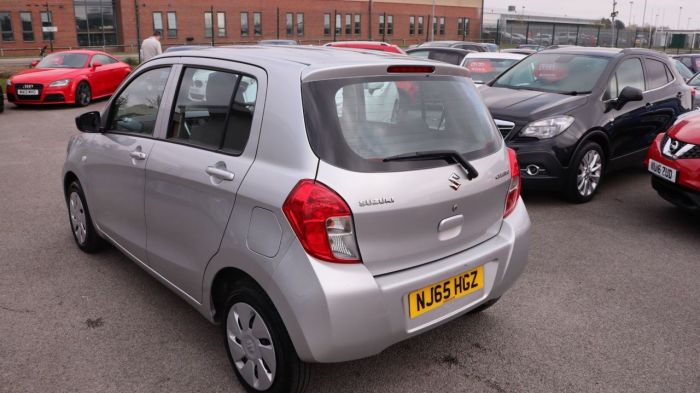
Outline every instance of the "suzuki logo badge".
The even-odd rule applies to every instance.
[[[450,184],[450,186],[453,190],[457,190],[460,188],[461,184],[461,182],[459,180],[461,179],[460,176],[455,173],[452,173],[448,180],[449,180]]]

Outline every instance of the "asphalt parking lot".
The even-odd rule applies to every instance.
[[[436,330],[394,346],[378,356],[349,363],[314,366],[311,392],[699,392],[700,384],[700,217],[680,211],[656,196],[642,167],[610,175],[595,201],[584,205],[571,205],[545,193],[524,195],[534,226],[534,242],[529,264],[519,282],[497,305],[483,314],[465,317]],[[1,392],[242,392],[227,361],[219,329],[117,251],[110,248],[97,255],[85,255],[73,244],[61,188],[61,170],[68,138],[76,132],[73,117],[87,110],[102,109],[104,100],[86,109],[60,108],[18,109],[9,104],[0,118],[0,378]]]

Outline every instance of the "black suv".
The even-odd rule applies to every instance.
[[[677,116],[691,109],[691,92],[665,54],[641,49],[573,48],[540,51],[528,57],[499,76],[480,91],[508,145],[517,151],[524,187],[560,190],[573,202],[586,202],[592,199],[606,171],[628,165],[642,162],[646,151],[658,133],[665,131],[675,120]]]

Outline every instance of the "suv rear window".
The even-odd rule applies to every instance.
[[[496,152],[502,146],[502,139],[495,127],[488,111],[474,88],[463,78],[447,76],[416,77],[383,77],[338,79],[303,83],[302,90],[307,131],[312,148],[321,159],[333,165],[353,171],[370,172],[399,171],[448,165],[442,161],[425,161],[383,162],[384,158],[402,154],[440,150],[455,150],[468,160],[477,159]]]

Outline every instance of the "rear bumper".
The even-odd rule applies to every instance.
[[[530,220],[522,199],[515,210],[503,223],[500,233],[492,239],[461,253],[418,267],[375,277],[361,264],[332,264],[309,259],[300,247],[292,246],[287,255],[277,268],[273,279],[279,286],[277,293],[285,299],[273,299],[286,325],[299,355],[303,360],[311,362],[336,362],[352,360],[377,354],[393,344],[429,330],[460,316],[489,300],[499,298],[512,286],[525,267],[530,247]],[[483,265],[484,267],[484,289],[447,303],[414,319],[408,317],[408,293]]]

